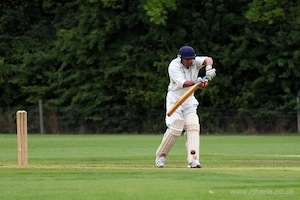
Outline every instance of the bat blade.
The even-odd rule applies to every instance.
[[[199,86],[196,84],[194,85],[186,92],[174,103],[167,113],[168,116],[171,116],[180,105],[194,92],[198,89]]]
[[[168,111],[167,114],[169,116],[171,116],[182,103],[191,95],[199,88],[203,89],[204,88],[205,88],[207,84],[207,80],[206,77],[203,77],[203,81],[200,83],[198,83],[194,85],[179,98],[171,107]]]

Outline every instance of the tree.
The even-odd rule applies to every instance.
[[[274,115],[274,111],[293,112],[296,107],[295,99],[300,83],[292,80],[299,80],[299,6],[296,1],[273,1],[269,0],[237,1],[210,0],[206,1],[162,0],[127,1],[123,0],[87,0],[64,1],[58,0],[36,1],[22,1],[8,0],[0,4],[1,17],[0,28],[1,51],[0,62],[0,105],[11,106],[29,106],[37,103],[41,98],[46,106],[54,106],[61,108],[58,112],[65,117],[67,124],[84,128],[93,123],[101,124],[100,129],[92,131],[144,132],[145,127],[155,127],[155,130],[164,129],[165,97],[168,81],[167,68],[169,61],[177,55],[179,47],[192,44],[198,55],[213,56],[218,75],[205,90],[196,93],[202,107],[220,109],[219,113],[202,110],[201,115],[205,117],[213,116],[214,123],[220,123],[223,109],[238,109],[241,115],[250,118],[249,124],[259,123],[263,117]],[[205,75],[202,70],[200,76]]]

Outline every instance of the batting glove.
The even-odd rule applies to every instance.
[[[212,80],[212,78],[216,76],[216,70],[214,67],[213,69],[211,65],[207,65],[206,68],[206,78],[207,76],[208,80]]]
[[[206,79],[204,79],[200,77],[197,78],[197,83],[200,89],[201,88],[202,89],[206,87],[208,83],[208,80]]]

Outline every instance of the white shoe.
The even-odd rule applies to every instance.
[[[163,156],[157,156],[155,162],[157,166],[158,167],[163,168],[164,167],[165,157]]]
[[[189,163],[187,167],[190,168],[202,168],[202,166],[198,160],[193,160],[190,164]]]

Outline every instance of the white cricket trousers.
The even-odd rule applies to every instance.
[[[178,100],[183,93],[181,92],[183,91],[168,91],[166,101],[166,114],[165,120],[167,128],[175,119],[182,118],[186,120],[186,116],[191,113],[196,113],[197,115],[197,108],[199,104],[199,103],[193,94],[184,101],[169,118],[169,116],[167,116],[168,109],[169,110],[174,103]]]

